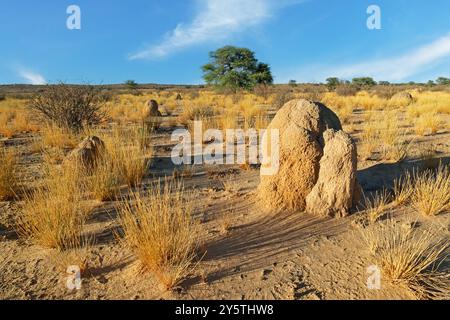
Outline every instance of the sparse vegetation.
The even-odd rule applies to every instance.
[[[434,216],[443,212],[444,212],[450,208],[450,173],[448,167],[441,165],[436,171],[428,170],[415,176],[414,181],[414,191],[412,195],[412,204],[416,211],[426,216]]]
[[[45,247],[57,249],[61,251],[80,247],[82,243],[82,233],[84,222],[89,212],[89,207],[82,202],[83,198],[84,187],[81,172],[75,163],[68,163],[60,168],[52,167],[42,184],[34,190],[26,192],[22,212],[18,219],[18,223],[17,228],[20,235],[34,243]]]
[[[98,124],[105,118],[106,114],[103,108],[103,97],[95,86],[72,86],[61,83],[62,84],[48,86],[45,91],[36,94],[29,104],[30,108],[35,111],[53,124],[62,129],[67,129],[77,133],[87,126]]]
[[[191,205],[185,198],[183,186],[178,182],[166,182],[163,187],[157,183],[148,193],[138,192],[132,192],[130,199],[120,206],[120,220],[123,227],[123,240],[133,251],[139,259],[144,269],[153,273],[168,290],[175,287],[194,269],[197,256],[197,249],[199,245],[199,225],[194,218]]]
[[[446,252],[449,248],[450,244],[450,240],[443,238],[439,238],[436,233],[428,230],[419,231],[413,228],[414,222],[399,223],[392,219],[361,229],[362,234],[368,247],[371,251],[374,259],[374,263],[381,268],[383,277],[389,280],[393,285],[400,285],[410,289],[420,298],[429,299],[429,298],[448,299],[450,295],[450,277],[448,271],[440,270],[441,264],[445,258]]]
[[[0,201],[11,199],[15,194],[15,192],[18,186],[17,177],[17,157],[14,151],[8,150],[1,148],[0,151]]]
[[[110,116],[109,121],[94,126],[87,123],[80,129],[72,129],[49,120],[40,123],[26,110],[27,100],[8,97],[0,103],[0,143],[3,151],[0,178],[0,201],[11,201],[0,205],[0,212],[9,219],[9,205],[17,210],[17,221],[9,226],[0,219],[0,241],[13,239],[8,231],[15,224],[20,238],[30,243],[49,248],[50,264],[63,273],[69,265],[78,265],[83,273],[93,266],[102,265],[96,272],[108,268],[106,260],[119,258],[118,265],[130,253],[121,246],[127,246],[153,281],[158,280],[165,289],[178,289],[185,279],[195,279],[198,272],[210,281],[211,266],[216,267],[215,255],[234,258],[221,250],[241,250],[232,242],[242,238],[242,246],[246,246],[247,228],[257,228],[261,224],[265,229],[256,231],[263,244],[267,232],[274,232],[264,222],[258,201],[252,202],[258,170],[247,162],[224,169],[216,164],[200,167],[195,165],[171,166],[164,159],[170,152],[169,131],[182,126],[193,131],[193,120],[202,120],[204,129],[265,129],[281,107],[291,99],[309,99],[322,102],[338,115],[345,129],[357,143],[359,159],[358,168],[365,180],[362,184],[369,196],[363,198],[357,221],[361,221],[368,246],[373,248],[372,262],[382,267],[383,277],[394,284],[396,294],[405,288],[411,289],[421,298],[440,298],[445,296],[444,284],[448,282],[448,271],[441,268],[442,255],[449,250],[441,248],[447,231],[442,228],[428,228],[428,223],[445,224],[450,211],[447,157],[449,152],[444,140],[448,137],[449,93],[438,87],[417,88],[386,84],[364,87],[340,80],[335,88],[317,84],[276,85],[256,86],[254,90],[222,93],[205,88],[150,90],[143,85],[133,88],[124,85],[118,92],[108,91],[108,99],[99,100]],[[82,172],[67,158],[68,154],[87,136],[96,136],[105,142],[105,152],[93,170]],[[146,103],[152,99],[158,102],[162,116],[156,128],[146,126]],[[297,237],[295,227],[286,226],[281,237],[287,244]],[[396,221],[418,217],[427,223],[395,223],[395,227],[386,227],[392,222],[390,216],[395,216]],[[92,237],[98,237],[102,242],[101,250],[92,244]],[[179,184],[173,181],[182,177],[187,184],[186,190]],[[281,215],[274,218],[274,229],[284,219]],[[154,183],[154,177],[169,176],[158,183]],[[211,253],[205,261],[200,261],[207,249]],[[130,276],[131,287],[138,280]],[[255,257],[262,251],[256,246]],[[415,241],[426,241],[428,247]],[[94,277],[102,282],[102,274]],[[402,170],[408,170],[395,180]],[[380,175],[389,171],[389,177]],[[116,277],[112,271],[107,277]],[[206,138],[205,144],[213,142]]]
[[[363,207],[367,221],[370,225],[376,222],[385,214],[388,207],[389,201],[390,203],[391,196],[387,190],[383,188],[383,190],[379,192],[377,191],[373,196],[369,197],[364,196],[363,203]]]

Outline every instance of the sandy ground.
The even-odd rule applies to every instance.
[[[383,280],[381,290],[369,290],[366,285],[368,274],[365,269],[372,264],[370,255],[354,223],[356,216],[338,219],[316,217],[298,212],[269,212],[260,206],[255,192],[259,181],[259,170],[255,168],[244,170],[236,166],[223,166],[198,167],[191,178],[185,178],[186,190],[195,190],[196,215],[203,225],[206,254],[193,273],[181,286],[172,292],[165,292],[152,275],[139,273],[138,263],[130,251],[117,241],[113,233],[119,228],[113,202],[98,203],[87,225],[87,231],[95,236],[96,242],[90,251],[89,268],[83,278],[81,291],[69,291],[66,287],[67,274],[56,266],[52,258],[54,251],[22,242],[15,233],[12,222],[15,214],[15,203],[0,202],[0,299],[7,299],[360,299],[415,299],[414,295],[408,289],[391,285]],[[366,161],[359,163],[358,178],[366,192],[371,192],[392,184],[393,179],[401,174],[403,170],[420,165],[420,161],[410,159],[400,164],[392,164],[376,161]],[[164,131],[152,137],[156,142],[156,154],[151,170],[154,176],[145,181],[150,182],[174,170],[168,159],[170,152],[170,135]],[[21,165],[25,182],[30,173],[39,171],[39,156],[27,153],[26,145],[30,139],[29,135],[6,141],[6,145],[12,144],[23,153]],[[400,220],[410,218],[419,219],[421,226],[431,226],[442,229],[442,233],[449,235],[450,217],[449,213],[428,219],[420,217],[407,207],[392,213]],[[419,142],[426,143],[430,141],[437,145],[442,159],[447,162],[450,154],[450,133],[441,132],[431,137],[422,137]],[[223,181],[235,181],[234,190],[224,190]],[[225,221],[230,224],[230,229],[224,233],[222,226]],[[358,139],[358,131],[353,136]]]

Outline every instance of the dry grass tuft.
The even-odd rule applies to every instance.
[[[17,180],[16,173],[17,161],[16,154],[12,151],[6,151],[3,147],[0,150],[0,201],[11,199],[15,195],[15,191],[17,188]]]
[[[85,219],[90,209],[82,203],[84,187],[78,168],[75,163],[67,163],[67,165],[57,168],[51,169],[42,185],[30,192],[26,192],[23,207],[23,213],[19,216],[17,228],[20,235],[36,244],[50,248],[55,248],[62,251],[62,250],[80,247],[82,240],[82,231]]]
[[[413,182],[413,177],[410,172],[406,172],[404,176],[402,176],[399,178],[394,180],[394,184],[393,188],[394,198],[393,204],[397,206],[401,206],[408,203],[409,202],[414,191]]]
[[[232,213],[234,212],[230,211],[232,212],[225,212],[219,216],[218,221],[219,230],[222,235],[228,234],[232,228],[233,224],[232,217]]]
[[[60,128],[56,126],[47,125],[42,130],[42,139],[43,149],[46,147],[56,148],[63,149],[72,149],[76,147],[78,143],[78,139],[77,139],[76,135],[65,129]]]
[[[377,191],[374,196],[368,197],[364,196],[363,203],[363,208],[366,214],[367,223],[371,224],[375,223],[379,218],[381,218],[386,211],[391,197],[389,193],[386,189],[379,192]]]
[[[194,261],[197,256],[196,252],[199,244],[199,224],[193,219],[193,211],[190,205],[184,197],[184,190],[181,184],[176,182],[170,182],[166,180],[162,188],[160,184],[155,185],[148,193],[136,192],[131,193],[131,201],[127,201],[119,207],[119,213],[124,235],[123,241],[132,249],[141,262],[144,269],[152,272],[168,291],[176,286],[195,268]]]
[[[374,262],[382,271],[382,277],[389,280],[393,285],[400,285],[411,290],[420,298],[431,299],[429,298],[446,299],[450,298],[450,273],[438,270],[445,259],[450,245],[449,239],[440,239],[433,233],[427,230],[423,231],[416,230],[412,228],[413,223],[402,224],[390,219],[389,220],[372,226],[361,229],[363,238],[371,251],[375,260]]]
[[[121,127],[114,128],[112,134],[106,135],[101,132],[94,133],[103,139],[105,143],[105,154],[101,158],[92,174],[88,179],[88,187],[92,195],[96,200],[105,201],[114,199],[118,194],[118,188],[125,184],[130,187],[134,187],[140,184],[147,172],[149,161],[153,154],[153,150],[149,143],[150,137],[150,133],[142,127],[139,131],[135,128],[130,130]]]
[[[442,122],[438,113],[434,112],[429,112],[431,113],[425,113],[419,116],[416,120],[414,125],[416,134],[423,136],[429,134],[433,135],[436,134],[440,127],[442,123]]]
[[[412,200],[411,202],[414,209],[418,212],[426,216],[434,216],[446,211],[450,208],[450,173],[448,167],[440,165],[437,171],[427,170],[420,174],[416,174],[414,178],[414,191],[412,194]]]

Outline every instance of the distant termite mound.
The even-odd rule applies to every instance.
[[[68,155],[67,160],[71,161],[76,161],[85,168],[87,172],[91,172],[97,165],[99,160],[104,156],[105,152],[105,145],[103,141],[99,138],[95,136],[88,136]]]
[[[159,110],[159,106],[156,100],[150,100],[145,103],[145,107],[146,117],[144,118],[153,117],[161,117],[162,115],[160,111]]]
[[[356,180],[356,167],[357,161],[356,146],[350,136],[343,131],[340,121],[335,113],[321,103],[301,99],[288,102],[279,110],[267,129],[267,134],[273,129],[277,129],[279,133],[279,166],[277,172],[265,176],[264,163],[261,172],[261,180],[258,190],[258,194],[267,207],[276,210],[281,210],[285,209],[306,211],[319,215],[346,216],[357,201],[360,193],[360,187]]]

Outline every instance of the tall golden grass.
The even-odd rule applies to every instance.
[[[149,192],[132,192],[129,200],[119,206],[119,214],[124,236],[123,241],[131,248],[138,258],[144,269],[153,273],[166,289],[171,289],[175,287],[193,270],[197,256],[197,250],[199,243],[199,225],[193,216],[193,210],[190,204],[185,198],[183,186],[179,183],[166,181],[164,185],[156,184]]]
[[[119,189],[123,184],[129,187],[134,187],[140,184],[147,173],[149,164],[154,150],[150,144],[150,134],[145,127],[137,127],[127,128],[120,126],[113,128],[112,132],[98,131],[89,132],[98,136],[105,142],[105,153],[98,160],[97,164],[88,180],[88,188],[95,199],[101,201],[113,200],[118,195]]]
[[[17,228],[20,235],[34,243],[45,247],[57,249],[61,251],[76,248],[81,246],[83,241],[82,232],[85,220],[90,210],[90,209],[83,201],[83,195],[85,188],[81,170],[75,162],[69,162],[59,168],[49,166],[50,169],[43,183],[34,190],[25,192],[22,214],[19,216]]]
[[[436,171],[431,170],[427,170],[422,173],[414,175],[414,189],[411,201],[413,208],[418,212],[426,216],[434,216],[450,209],[450,172],[448,166],[440,165]]]

